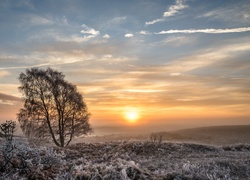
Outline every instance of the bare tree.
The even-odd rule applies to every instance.
[[[158,132],[154,133],[151,133],[150,138],[150,139],[152,142],[156,142],[161,143],[163,139],[164,133],[165,132]]]
[[[48,67],[46,70],[37,68],[26,69],[26,73],[20,73],[19,80],[21,84],[19,88],[21,92],[23,92],[25,98],[24,103],[24,108],[21,109],[18,115],[18,119],[25,135],[29,137],[52,139],[57,146],[64,147],[69,144],[74,136],[86,135],[92,131],[89,121],[90,114],[88,113],[86,104],[84,103],[82,95],[77,90],[76,86],[68,82],[64,78],[64,74]]]

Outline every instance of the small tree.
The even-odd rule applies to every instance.
[[[47,67],[47,70],[36,68],[26,69],[26,73],[20,73],[19,80],[21,84],[19,88],[21,92],[23,92],[25,98],[24,103],[24,108],[20,110],[18,117],[21,127],[25,135],[29,137],[44,138],[52,139],[57,146],[64,147],[69,144],[74,136],[86,135],[92,131],[89,121],[90,114],[88,113],[86,104],[84,102],[81,94],[77,90],[76,86],[66,81],[62,73]]]
[[[0,134],[2,134],[2,135],[6,140],[11,142],[13,139],[14,133],[16,126],[16,122],[11,120],[8,121],[8,120],[4,123],[0,124]]]
[[[154,133],[151,133],[150,138],[150,139],[152,142],[156,142],[161,143],[163,139],[164,133],[165,132],[158,132]]]

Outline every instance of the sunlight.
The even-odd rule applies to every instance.
[[[137,121],[140,117],[139,113],[137,109],[129,109],[124,112],[124,117],[129,123],[133,123],[137,122]]]

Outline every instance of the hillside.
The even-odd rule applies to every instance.
[[[170,131],[160,131],[162,132],[154,131],[141,131],[136,134],[135,132],[131,133],[127,132],[128,133],[124,133],[116,134],[112,134],[95,136],[95,135],[87,137],[75,139],[74,142],[77,143],[85,142],[90,143],[104,142],[119,141],[137,141],[150,140],[151,133],[159,133],[163,134],[163,140],[169,142],[181,142],[196,143],[212,145],[220,146],[221,145],[229,145],[242,143],[242,144],[246,143],[250,144],[250,125],[236,125],[232,126],[217,126],[203,127],[187,129],[178,130]]]
[[[170,132],[165,132],[164,135],[164,140],[171,141],[192,142],[200,143],[204,144],[221,145],[226,145],[244,143],[250,143],[250,125],[236,125],[232,126],[220,126],[202,127],[198,128],[186,129]]]

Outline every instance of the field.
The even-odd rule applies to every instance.
[[[250,179],[250,144],[247,143],[249,134],[245,129],[244,134],[243,129],[250,128],[247,126],[232,126],[224,128],[220,127],[198,128],[165,133],[164,139],[171,137],[171,141],[153,142],[142,138],[147,136],[132,136],[126,135],[120,136],[116,135],[101,137],[91,137],[97,140],[104,140],[101,142],[91,142],[85,143],[81,142],[77,142],[64,149],[53,147],[33,146],[24,139],[16,139],[12,150],[8,155],[8,157],[14,165],[9,164],[4,173],[3,168],[4,160],[2,157],[6,156],[6,144],[1,143],[1,179],[18,179],[22,178],[31,179],[90,179],[96,180],[103,179],[111,180],[120,179],[124,180],[137,179],[153,180],[164,179],[168,180],[175,179],[212,179]],[[205,133],[208,138],[202,143],[194,142],[203,139]],[[186,142],[188,137],[193,137],[192,142]],[[222,139],[227,142],[220,145],[218,144]],[[232,141],[231,136],[225,137],[229,134],[236,137]],[[213,136],[217,136],[219,141],[214,141]],[[208,144],[208,139],[215,142]],[[242,134],[237,137],[236,131]],[[201,135],[195,139],[197,133]],[[113,140],[108,140],[108,138],[113,138]],[[176,142],[178,139],[183,141]],[[178,133],[182,133],[180,137]],[[237,138],[238,142],[232,143],[236,141]],[[172,137],[168,134],[171,133]],[[219,137],[218,133],[221,133]]]
[[[213,145],[218,146],[225,145],[242,144],[246,144],[244,143],[250,144],[250,125],[233,125],[229,126],[214,126],[194,128],[178,130],[170,131],[162,131],[158,132],[157,129],[154,133],[162,133],[163,137],[163,140],[168,142],[193,143]],[[92,136],[83,138],[76,139],[75,142],[86,142],[90,143],[95,142],[99,142],[122,141],[146,141],[150,139],[151,132],[146,131],[146,132],[141,131],[137,134],[133,132],[129,133],[125,133],[123,130],[124,133],[120,134],[116,133],[117,134],[110,134],[99,136]]]

